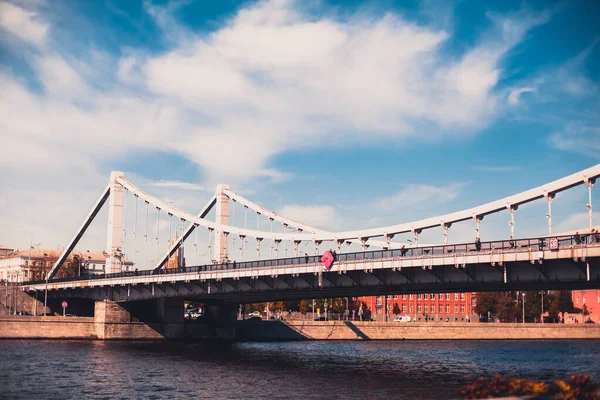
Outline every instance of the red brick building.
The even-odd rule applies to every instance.
[[[583,312],[584,304],[587,311],[584,319],[582,313],[578,314],[574,313],[565,315],[565,322],[577,322],[579,323],[590,320],[597,323],[600,322],[600,290],[576,290],[572,292],[572,297],[573,305],[577,308],[582,309]]]
[[[397,304],[400,311],[400,316],[410,316],[412,320],[419,322],[432,321],[440,321],[457,322],[478,320],[478,317],[473,310],[476,304],[476,293],[467,292],[469,293],[434,293],[387,295],[388,315],[388,320],[393,320],[396,316],[394,313],[394,304]],[[377,320],[384,320],[385,316],[385,307],[386,301],[385,296],[367,296],[363,297],[359,297],[359,301],[364,302],[372,313],[373,317]]]

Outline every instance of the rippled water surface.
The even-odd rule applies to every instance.
[[[411,399],[458,398],[458,389],[471,378],[497,374],[547,380],[567,377],[573,373],[589,373],[596,381],[600,379],[600,341],[398,341],[352,342],[329,341],[311,342],[241,343],[226,347],[196,343],[73,341],[16,341],[0,341],[0,398],[47,399],[91,398],[154,399],[164,398],[227,399]]]

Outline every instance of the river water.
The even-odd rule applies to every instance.
[[[468,381],[479,376],[491,377],[495,374],[543,380],[566,378],[573,373],[589,373],[595,381],[600,380],[600,340],[574,341],[336,341],[239,343],[229,347],[196,343],[167,342],[43,341],[0,340],[0,399],[80,399],[84,398],[193,399],[445,399],[460,398],[457,391]]]

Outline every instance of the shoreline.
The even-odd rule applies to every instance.
[[[358,340],[366,341],[373,340],[540,340],[600,340],[600,324],[594,324],[470,323],[459,322],[455,323],[413,323],[338,321],[236,321],[233,325],[214,327],[202,323],[190,322],[176,324],[133,322],[109,322],[99,323],[92,317],[64,317],[60,316],[44,317],[21,316],[17,317],[0,317],[0,340],[17,340],[22,339],[45,340],[221,340],[245,342],[256,341]],[[179,332],[166,338],[161,332]]]

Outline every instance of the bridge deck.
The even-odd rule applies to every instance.
[[[239,280],[253,290],[280,290],[297,288],[293,281],[297,277],[309,275],[320,278],[318,284],[313,282],[307,286],[320,287],[331,285],[336,286],[329,277],[323,284],[322,275],[346,275],[351,282],[351,286],[372,285],[373,282],[352,276],[357,271],[365,272],[377,283],[385,285],[409,285],[416,282],[415,271],[427,271],[427,275],[433,280],[429,283],[450,281],[459,282],[461,275],[468,282],[506,283],[515,279],[519,281],[562,280],[600,281],[599,271],[593,265],[592,270],[586,260],[600,260],[600,243],[584,238],[582,243],[576,243],[575,238],[570,236],[559,238],[558,249],[550,251],[548,238],[542,238],[482,243],[479,252],[474,244],[425,247],[402,250],[382,250],[367,252],[341,254],[327,274],[316,256],[269,260],[189,267],[184,270],[168,270],[157,273],[142,271],[100,276],[90,279],[80,277],[49,281],[47,287],[45,282],[29,282],[22,287],[24,291],[46,290],[58,290],[62,292],[72,289],[84,290],[94,288],[198,282],[228,282],[225,292],[232,293],[241,291]],[[559,260],[567,261],[570,271],[558,273],[552,267]],[[389,271],[403,278],[398,280],[377,278],[378,271]],[[424,277],[418,277],[419,284],[430,282]],[[204,294],[210,294],[210,286],[204,286]],[[252,280],[261,281],[253,286]],[[463,271],[457,275],[453,270]],[[508,272],[506,265],[512,265]],[[264,282],[270,279],[270,284]]]

